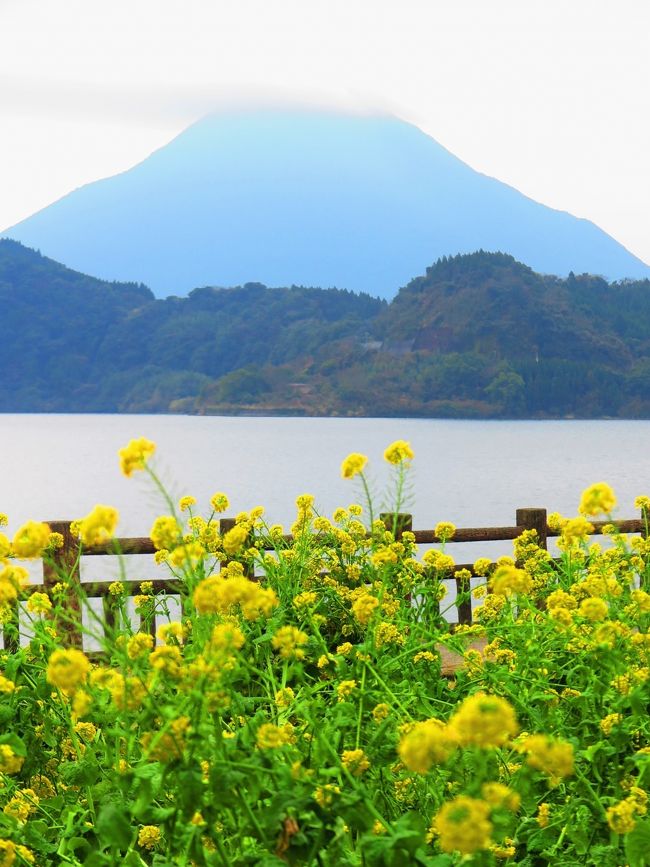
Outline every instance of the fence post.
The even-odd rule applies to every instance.
[[[641,530],[640,534],[643,539],[647,539],[650,534],[650,514],[643,506],[641,509]],[[640,575],[640,589],[647,591],[650,583],[644,575]]]
[[[533,529],[537,531],[539,548],[547,549],[547,510],[544,508],[522,508],[516,510],[516,525],[523,527],[528,530]]]
[[[395,538],[399,539],[404,531],[412,531],[412,515],[407,513],[381,513],[380,518],[388,531],[395,532]]]
[[[49,561],[43,560],[43,574],[45,591],[50,594],[55,584],[61,582],[66,588],[63,598],[66,610],[67,619],[63,622],[56,622],[55,626],[64,645],[81,649],[84,645],[81,627],[82,619],[79,593],[81,586],[78,539],[74,537],[70,531],[71,521],[50,521],[48,523],[52,532],[59,533],[63,538],[63,546],[51,552]]]

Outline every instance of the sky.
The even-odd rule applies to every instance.
[[[129,169],[209,111],[231,106],[301,105],[356,112],[388,112],[415,124],[472,167],[509,184],[541,203],[591,220],[650,264],[650,2],[644,0],[262,0],[0,0],[0,232],[85,183]]]

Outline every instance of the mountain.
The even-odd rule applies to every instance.
[[[229,289],[198,288],[184,298],[156,299],[144,285],[111,283],[79,274],[11,240],[0,240],[0,368],[3,372],[0,412],[183,412],[187,413],[455,417],[650,417],[650,280],[610,283],[596,276],[571,274],[565,279],[539,274],[506,254],[480,252],[443,258],[404,286],[391,303],[343,290],[298,287],[270,288],[256,282]]]
[[[227,289],[197,288],[186,298],[156,299],[144,285],[109,283],[73,271],[10,239],[0,240],[0,368],[4,385],[0,391],[0,412],[116,412],[193,410],[199,393],[216,379],[252,365],[287,364],[314,351],[335,354],[337,341],[362,336],[386,304],[377,299],[343,290],[324,290],[299,287],[270,289],[258,283]],[[262,382],[240,373],[236,397],[253,399],[264,390]]]
[[[613,279],[650,277],[650,268],[593,224],[535,202],[506,185],[473,170],[416,127],[391,117],[354,116],[322,112],[268,110],[217,114],[198,122],[138,165],[119,175],[83,186],[3,233],[78,270],[112,280],[142,280],[160,297],[172,292],[184,294],[198,285],[234,286],[256,281],[271,285],[337,286],[389,298],[412,277],[441,256],[485,249],[507,252],[539,272],[563,275],[586,272]]]
[[[255,397],[236,391],[241,370],[223,376],[204,388],[194,404],[197,411],[215,413],[257,412],[264,415],[278,411],[322,415],[519,418],[592,417],[650,418],[650,280],[609,283],[598,276],[569,274],[567,279],[539,274],[506,254],[480,252],[443,258],[400,290],[396,298],[369,323],[372,339],[345,339],[286,364],[265,364],[245,373],[264,385]]]

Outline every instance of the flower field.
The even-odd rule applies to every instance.
[[[0,532],[0,613],[8,636],[17,639],[11,608],[22,601],[31,640],[17,651],[0,656],[0,865],[232,865],[354,867],[425,865],[585,865],[642,867],[650,864],[650,818],[646,815],[650,777],[650,539],[622,535],[612,522],[602,544],[590,542],[590,518],[614,513],[616,496],[604,482],[583,491],[575,517],[548,516],[563,555],[554,561],[531,530],[515,540],[512,557],[479,561],[462,574],[445,547],[456,529],[443,521],[435,529],[443,543],[421,555],[411,534],[374,516],[363,454],[348,455],[340,470],[362,499],[327,517],[318,513],[313,495],[298,496],[293,527],[268,526],[261,506],[237,516],[234,527],[223,531],[219,518],[230,507],[227,495],[218,491],[206,505],[184,496],[177,504],[165,495],[153,467],[155,444],[140,438],[119,452],[124,474],[146,473],[165,499],[165,512],[154,519],[151,531],[157,559],[182,586],[180,618],[173,617],[168,596],[143,580],[134,599],[143,627],[128,618],[126,579],[110,586],[115,623],[91,618],[86,630],[103,648],[97,657],[67,643],[70,594],[84,591],[61,569],[51,593],[31,592],[22,559],[51,561],[61,539],[47,525],[28,521],[11,540]],[[115,537],[119,514],[110,506],[98,505],[73,526],[82,550]],[[414,457],[408,442],[396,441],[383,455],[391,467],[394,514],[402,508]],[[467,598],[445,599],[445,580],[473,577],[474,624],[451,627],[447,615]],[[441,650],[460,653],[463,663],[451,678],[441,674]],[[640,496],[635,504],[647,517],[650,499]]]

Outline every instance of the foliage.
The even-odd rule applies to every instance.
[[[82,650],[62,646],[74,614],[70,594],[86,599],[55,553],[63,540],[35,521],[21,527],[12,543],[0,534],[0,586],[6,634],[17,639],[11,604],[24,597],[33,632],[26,647],[3,655],[0,682],[0,852],[4,864],[75,865],[370,865],[599,865],[647,865],[650,820],[646,817],[650,771],[650,592],[650,542],[608,529],[609,547],[588,543],[590,516],[615,507],[614,492],[602,482],[583,492],[578,518],[548,517],[559,533],[563,558],[554,562],[529,530],[514,542],[514,557],[474,564],[475,625],[452,629],[445,616],[469,596],[468,571],[459,573],[446,549],[456,529],[443,521],[434,530],[444,543],[419,557],[412,533],[395,536],[396,521],[373,521],[371,503],[350,505],[327,518],[316,513],[313,495],[299,496],[291,538],[265,523],[261,506],[239,514],[232,529],[220,525],[218,513],[229,508],[226,494],[216,493],[204,518],[189,495],[154,521],[151,537],[180,588],[182,617],[173,621],[167,594],[144,580],[135,599],[140,629],[127,616],[128,589],[122,580],[109,586],[110,623],[91,616],[85,629],[102,644],[102,658],[93,664]],[[83,548],[113,536],[118,515],[111,507],[99,506],[73,526]],[[15,555],[48,559],[60,579],[49,595],[30,589]],[[123,473],[145,472],[160,490],[151,460],[155,445],[142,437],[119,452]],[[414,452],[399,440],[384,452],[394,474],[396,510],[402,498]],[[342,476],[365,485],[366,456],[354,453],[342,463]],[[441,652],[451,649],[464,656],[454,678],[441,675]],[[447,603],[444,590],[455,573],[465,590]],[[637,501],[646,517],[650,497]],[[263,580],[248,578],[254,568]]]
[[[155,299],[145,286],[105,283],[69,270],[10,240],[0,241],[0,296],[5,312],[0,329],[0,363],[5,374],[0,406],[1,411],[183,412],[454,417],[650,417],[650,281],[609,283],[595,276],[570,274],[566,280],[538,274],[504,254],[482,252],[442,259],[402,289],[390,305],[371,297],[334,289],[268,288],[255,282],[231,289],[199,288],[184,298]]]

